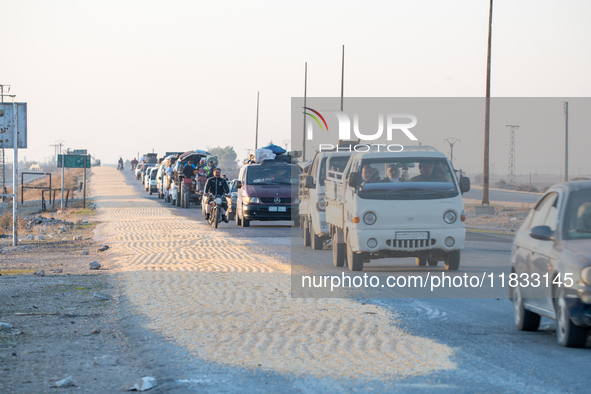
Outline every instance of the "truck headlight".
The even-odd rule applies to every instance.
[[[368,247],[372,249],[376,247],[378,243],[376,239],[372,238],[370,238],[367,242]]]
[[[373,212],[368,212],[364,215],[363,219],[366,225],[371,225],[375,224],[377,217]]]
[[[254,203],[260,203],[260,199],[257,197],[250,197],[248,196],[244,198],[244,202],[247,204]]]
[[[457,215],[455,211],[449,210],[450,211],[446,211],[443,216],[444,221],[449,224],[453,224],[457,219]]]
[[[591,285],[591,266],[586,266],[588,267],[583,268],[581,272],[581,278],[585,284],[586,283],[587,285]]]

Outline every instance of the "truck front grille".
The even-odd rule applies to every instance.
[[[395,249],[424,249],[435,244],[436,240],[435,239],[425,240],[398,240],[394,239],[391,241],[389,240],[385,243],[389,246],[391,246]]]

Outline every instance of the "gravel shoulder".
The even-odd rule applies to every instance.
[[[146,370],[138,363],[122,330],[118,314],[119,304],[118,291],[110,279],[108,269],[89,270],[89,262],[97,261],[104,265],[109,259],[108,251],[97,254],[96,249],[102,245],[92,239],[95,222],[91,211],[78,216],[71,215],[66,219],[61,214],[53,217],[79,222],[88,218],[89,224],[78,223],[65,229],[61,226],[33,226],[29,229],[21,228],[18,233],[23,239],[19,246],[13,248],[11,240],[4,238],[0,243],[0,322],[9,323],[13,328],[0,331],[0,393],[46,393],[55,392],[51,385],[70,375],[78,392],[107,393],[118,391],[120,387],[148,374]],[[95,365],[94,358],[112,355],[117,365]],[[43,270],[43,276],[33,274]]]

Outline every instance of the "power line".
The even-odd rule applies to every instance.
[[[450,146],[451,150],[450,155],[450,160],[453,168],[453,157],[454,159],[453,152],[453,148],[455,143],[461,142],[461,140],[457,138],[453,137],[443,140],[445,141],[443,142],[448,142],[448,143]]]

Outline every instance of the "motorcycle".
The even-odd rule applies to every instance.
[[[119,163],[117,169],[118,170],[123,171],[124,169],[124,165],[121,163]]]
[[[221,220],[223,210],[224,200],[226,199],[226,195],[221,195],[223,196],[218,196],[214,198],[211,196],[209,196],[208,204],[212,205],[209,213],[208,222],[213,228],[217,228],[222,219]]]

